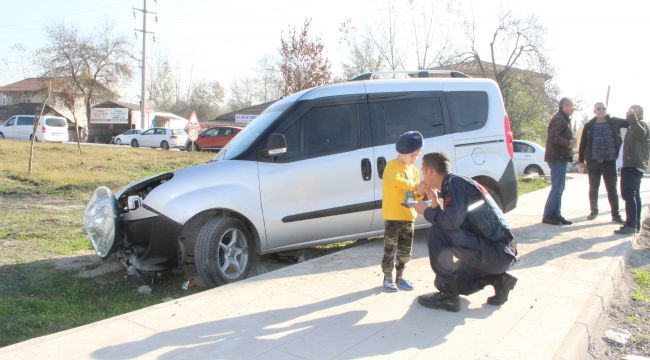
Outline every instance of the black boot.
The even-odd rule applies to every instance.
[[[417,298],[418,303],[424,307],[436,309],[443,309],[447,311],[456,312],[460,311],[460,298],[455,284],[445,284],[443,290],[439,292],[422,295]]]
[[[502,273],[492,284],[495,291],[495,295],[487,299],[487,303],[496,306],[504,304],[508,299],[509,292],[514,288],[517,282],[517,278],[507,273]]]

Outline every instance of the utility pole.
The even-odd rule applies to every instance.
[[[141,121],[140,128],[144,130],[145,124],[145,113],[146,91],[146,38],[147,34],[153,34],[153,32],[147,31],[147,14],[158,14],[154,12],[147,11],[147,0],[143,0],[143,9],[132,8],[136,11],[142,12],[143,21],[143,25],[142,29],[135,29],[135,31],[142,33],[142,72],[141,95],[141,102],[140,106],[141,116]]]

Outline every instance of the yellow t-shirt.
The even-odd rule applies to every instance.
[[[414,221],[417,215],[417,213],[414,208],[408,208],[401,205],[401,203],[406,201],[410,198],[418,200],[422,197],[416,197],[415,192],[416,187],[420,182],[420,176],[419,171],[415,165],[407,165],[396,159],[394,159],[388,162],[383,173],[382,194],[382,210],[384,220]]]

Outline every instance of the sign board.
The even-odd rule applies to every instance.
[[[200,125],[197,117],[195,111],[193,111],[190,116],[188,120],[188,136],[190,140],[190,141],[194,142],[197,140],[199,131],[200,129]]]
[[[249,123],[259,115],[247,114],[235,114],[235,123]]]
[[[129,113],[129,109],[125,108],[91,108],[91,116],[90,123],[95,124],[129,124],[129,119],[128,117]]]

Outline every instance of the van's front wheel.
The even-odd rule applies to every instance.
[[[245,279],[250,270],[253,250],[252,236],[249,230],[237,219],[225,217],[220,217],[211,220],[204,224],[198,235],[195,247],[195,259],[197,272],[208,285],[215,286],[229,283]]]

